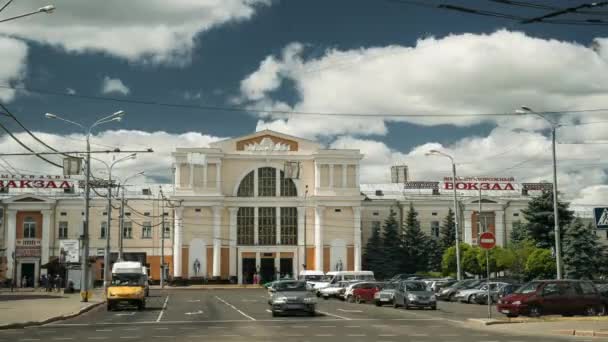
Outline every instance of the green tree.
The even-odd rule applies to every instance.
[[[403,234],[403,241],[404,261],[402,271],[406,273],[415,273],[419,271],[426,271],[428,266],[428,237],[422,232],[418,218],[418,214],[414,208],[412,203],[410,203],[410,207],[406,219]]]
[[[384,258],[384,262],[383,271],[385,276],[392,276],[399,273],[403,257],[403,253],[402,242],[400,238],[399,226],[396,217],[397,213],[391,209],[389,215],[384,224],[382,241]]]
[[[444,220],[440,229],[440,244],[443,251],[444,251],[450,247],[455,246],[456,241],[455,238],[455,222],[454,213],[451,208],[450,208]]]
[[[554,257],[551,255],[551,251],[548,249],[535,248],[530,254],[526,262],[525,267],[525,271],[527,279],[542,279],[553,278],[556,273],[556,269]]]
[[[456,250],[455,245],[446,249],[443,255],[442,262],[442,271],[445,276],[455,276],[457,271],[456,260]],[[461,258],[468,250],[472,248],[469,244],[464,243],[460,243]],[[462,259],[461,262],[462,264]]]
[[[364,269],[373,271],[375,275],[378,279],[383,279],[385,275],[384,272],[385,257],[384,256],[381,235],[379,226],[372,227],[372,234],[367,243],[363,257],[363,265]]]
[[[597,238],[591,225],[585,226],[581,219],[577,218],[565,228],[563,239],[562,257],[564,265],[565,278],[576,279],[587,278],[591,280],[598,269],[598,255],[602,252],[598,244]]]
[[[513,227],[510,236],[510,244],[517,244],[522,242],[527,239],[528,239],[528,234],[526,225],[522,223],[522,222],[518,220],[513,223]]]
[[[528,203],[528,207],[522,211],[523,215],[527,222],[526,225],[527,234],[536,244],[540,248],[549,248],[554,247],[555,240],[554,235],[553,195],[552,191],[544,191],[541,195],[533,199]],[[558,202],[558,210],[560,227],[565,227],[573,220],[573,212],[568,209],[568,203]]]
[[[442,261],[444,252],[442,248],[440,240],[435,238],[427,237],[428,243],[427,241],[428,261],[428,271],[440,272],[442,269]]]
[[[481,275],[485,274],[485,261],[483,269],[479,261],[482,256],[485,260],[485,252],[482,252],[481,248],[477,246],[473,246],[463,251],[461,249],[462,257],[462,268],[463,272],[469,273],[475,275]]]

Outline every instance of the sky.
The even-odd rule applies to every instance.
[[[424,155],[432,148],[454,155],[461,176],[513,176],[519,181],[551,181],[551,151],[550,124],[535,115],[512,115],[523,104],[539,112],[553,112],[544,116],[560,126],[557,130],[558,185],[565,198],[579,205],[608,204],[607,152],[608,142],[608,25],[523,24],[515,20],[469,14],[430,6],[444,3],[529,18],[548,13],[546,9],[513,6],[490,0],[439,0],[435,1],[367,0],[133,0],[127,1],[19,0],[0,12],[0,20],[52,4],[58,9],[52,14],[40,14],[0,24],[0,100],[21,123],[50,145],[61,150],[84,148],[82,128],[43,117],[47,111],[85,125],[121,109],[127,113],[122,122],[101,125],[93,133],[94,148],[155,149],[155,154],[141,154],[134,160],[123,163],[117,174],[125,176],[134,170],[146,170],[145,182],[167,182],[171,174],[171,153],[176,147],[207,146],[210,142],[269,129],[319,141],[329,148],[358,148],[366,156],[362,161],[362,183],[389,183],[391,165],[408,164],[414,180],[438,180],[450,173],[449,161]],[[4,157],[0,162],[0,172],[60,173],[56,167],[30,157]],[[36,151],[46,150],[9,117],[0,115],[0,122]],[[608,7],[562,16],[560,20],[608,19]],[[24,151],[4,132],[0,132],[0,145],[5,153]],[[526,1],[531,4],[554,7],[579,5],[586,1]]]

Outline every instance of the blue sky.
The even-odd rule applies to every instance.
[[[263,127],[278,128],[292,134],[316,138],[330,146],[362,148],[363,152],[384,154],[381,160],[368,159],[368,181],[384,181],[387,166],[396,162],[419,163],[419,176],[435,169],[434,164],[415,159],[429,146],[439,146],[459,155],[468,173],[489,173],[504,170],[540,152],[546,148],[547,126],[529,118],[499,121],[485,117],[452,117],[439,120],[388,120],[382,117],[368,118],[357,125],[326,130],[320,117],[305,118],[307,127],[280,117],[260,117],[259,113],[169,107],[98,100],[78,96],[89,96],[213,107],[247,107],[320,112],[466,114],[509,112],[523,104],[531,104],[542,110],[607,108],[605,93],[608,87],[605,81],[586,78],[607,66],[605,56],[589,57],[591,43],[605,36],[606,26],[582,26],[539,24],[524,25],[505,19],[478,16],[385,0],[237,0],[215,1],[200,0],[200,6],[188,1],[149,1],[132,1],[127,5],[115,0],[100,4],[70,0],[49,0],[58,7],[53,15],[39,15],[0,26],[0,39],[15,43],[26,51],[24,56],[0,56],[0,62],[11,57],[12,70],[0,71],[0,85],[11,85],[46,92],[67,94],[74,91],[77,96],[60,96],[34,92],[7,93],[0,88],[0,98],[28,128],[49,134],[49,139],[79,132],[66,124],[43,119],[44,112],[53,112],[81,122],[91,122],[100,115],[122,109],[128,113],[123,123],[106,129],[168,133],[168,137],[193,132],[205,137],[194,142],[247,134]],[[424,3],[444,3],[531,17],[547,11],[509,6],[490,1],[424,1]],[[565,184],[576,198],[584,189],[606,185],[605,166],[598,166],[593,177],[566,170],[590,181]],[[494,169],[470,154],[485,143],[488,150],[478,151],[489,156],[507,152]],[[8,8],[0,17],[22,12],[47,4],[37,0],[24,0]],[[506,145],[530,138],[531,153],[509,154]],[[592,124],[591,131],[573,131],[564,133],[570,140],[585,134],[599,140],[607,135]],[[543,171],[532,175],[519,168],[519,178],[545,179],[548,172],[542,164]],[[596,64],[579,74],[581,66],[570,62],[591,57]],[[586,1],[528,1],[555,6],[578,4]],[[104,79],[111,82],[115,90],[103,93]],[[538,74],[526,78],[526,61]],[[567,117],[556,119],[585,121],[591,116]],[[438,59],[425,65],[423,53]],[[9,119],[0,118],[13,130],[20,131]],[[154,140],[133,141],[137,144],[154,144]],[[581,155],[564,147],[565,155]],[[101,136],[98,143],[113,145]],[[451,62],[458,73],[451,76]],[[601,120],[601,112],[591,119]],[[358,96],[360,90],[370,96]],[[337,120],[331,127],[347,120]],[[554,50],[551,42],[559,42]]]

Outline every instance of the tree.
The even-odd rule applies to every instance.
[[[462,268],[463,272],[469,273],[475,275],[481,275],[485,274],[485,252],[482,251],[480,247],[476,246],[471,246],[471,247],[461,252],[462,258]],[[484,265],[483,269],[479,261],[482,256],[484,261]]]
[[[443,223],[440,229],[440,244],[443,251],[450,247],[455,246],[456,241],[455,240],[455,222],[454,213],[450,207],[447,215],[444,219]]]
[[[404,273],[415,273],[419,271],[426,271],[428,264],[428,237],[422,232],[418,218],[417,219],[418,214],[415,210],[412,203],[410,203],[410,207],[406,219],[403,234],[403,249],[405,257],[403,268]]]
[[[384,264],[385,260],[383,250],[381,235],[379,226],[375,226],[372,230],[372,235],[368,240],[363,258],[363,265],[365,269],[373,271],[375,275],[378,279],[383,279],[384,275]]]
[[[441,245],[441,241],[435,238],[427,237],[428,265],[428,270],[438,272],[442,270],[442,260],[444,251]]]
[[[554,234],[553,196],[552,191],[544,191],[541,195],[533,199],[528,203],[528,207],[522,211],[523,215],[527,222],[526,226],[527,234],[536,244],[540,248],[550,248],[554,246],[555,239]],[[559,223],[562,228],[568,225],[573,220],[573,212],[568,209],[568,203],[558,202]]]
[[[578,279],[585,278],[592,279],[598,268],[598,255],[602,254],[595,234],[591,225],[585,226],[581,219],[577,218],[564,230],[562,255],[564,266],[565,278]]]
[[[513,223],[513,227],[510,236],[510,243],[513,244],[518,244],[529,238],[528,237],[527,226],[520,221],[516,221]]]
[[[444,275],[449,276],[456,276],[457,269],[456,262],[456,249],[454,245],[445,250],[442,260],[442,271]],[[464,243],[460,243],[461,257],[467,251],[472,248],[469,244]]]
[[[393,276],[399,272],[403,257],[403,252],[398,224],[396,217],[396,212],[391,209],[389,215],[384,224],[382,241],[384,257],[384,264],[383,271],[385,276]]]
[[[549,249],[534,248],[527,260],[525,266],[525,271],[527,279],[543,279],[552,278],[556,275],[556,270],[555,261]]]

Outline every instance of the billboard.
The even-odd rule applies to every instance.
[[[79,240],[60,240],[60,262],[65,263],[80,263],[80,255]]]

